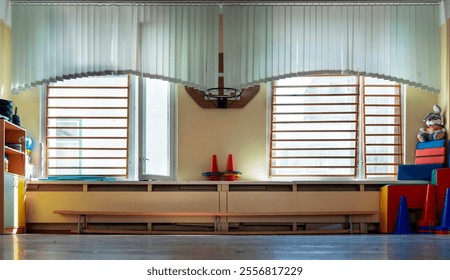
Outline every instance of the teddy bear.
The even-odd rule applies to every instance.
[[[434,113],[429,113],[424,117],[423,122],[423,127],[421,127],[417,137],[420,142],[424,142],[443,139],[446,133],[446,129],[444,128],[444,124],[442,116],[440,114],[442,109],[437,105],[433,106]]]

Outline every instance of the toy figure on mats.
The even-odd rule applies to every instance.
[[[424,125],[421,127],[417,137],[420,142],[424,142],[436,140],[440,140],[444,138],[446,133],[446,129],[444,128],[444,124],[442,116],[440,115],[441,111],[440,107],[437,105],[433,106],[434,113],[430,113],[425,116],[423,120]]]

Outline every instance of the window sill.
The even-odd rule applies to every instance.
[[[373,185],[383,185],[394,184],[405,185],[426,184],[430,184],[430,181],[416,180],[406,180],[384,179],[352,179],[344,178],[346,179],[332,178],[315,178],[276,180],[247,180],[225,181],[209,181],[205,180],[199,181],[148,181],[126,180],[104,181],[87,181],[43,180],[33,178],[29,181],[30,183],[49,184],[99,184],[104,185],[109,184],[113,185],[118,184],[141,185],[146,184],[171,185],[178,185],[182,184],[191,185],[212,185],[223,184],[236,185],[269,184],[285,184],[308,185],[325,185],[329,184],[338,185],[350,184]]]

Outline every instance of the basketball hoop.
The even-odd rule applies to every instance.
[[[235,101],[239,100],[242,93],[239,89],[233,88],[220,87],[218,88],[213,88],[207,89],[204,93],[205,99],[212,103],[215,107],[220,108],[227,108],[232,105]]]

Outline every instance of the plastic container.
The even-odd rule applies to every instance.
[[[4,171],[7,172],[8,172],[9,159],[8,161],[8,159],[5,155],[4,160]]]
[[[22,151],[22,144],[7,144],[5,145],[11,148],[19,151]]]

